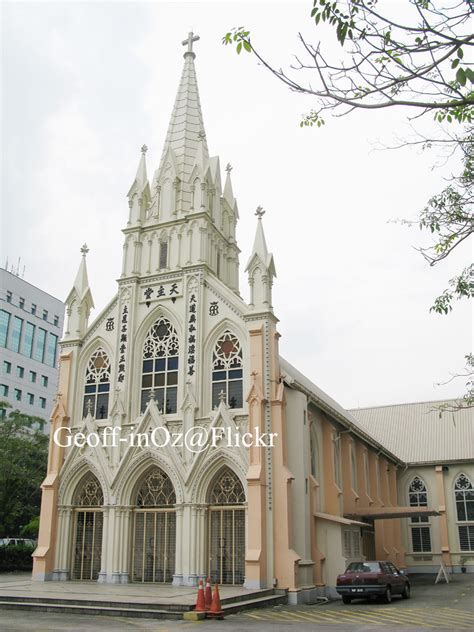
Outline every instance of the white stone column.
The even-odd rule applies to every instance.
[[[176,586],[180,586],[183,585],[183,572],[182,563],[183,555],[182,557],[183,549],[183,531],[182,527],[183,521],[183,505],[176,505],[176,529],[175,572],[174,572],[172,584]]]
[[[115,517],[113,524],[113,545],[112,550],[111,571],[112,569],[111,579],[112,583],[120,583],[120,547],[122,532],[123,511],[122,508],[116,507],[114,511]]]
[[[109,542],[110,540],[108,531],[109,529],[109,513],[110,507],[104,505],[103,510],[102,545],[101,548],[101,569],[99,573],[98,579],[98,583],[106,583],[107,581],[108,560]]]
[[[133,516],[131,507],[124,507],[122,514],[122,523],[120,549],[120,564],[119,566],[121,583],[129,583],[132,571],[129,567],[131,563],[132,555],[131,547],[135,545],[132,539],[132,516]]]
[[[197,531],[198,537],[198,549],[197,572],[199,577],[207,577],[208,571],[208,553],[207,548],[208,544],[207,539],[207,506],[202,505],[197,508],[197,515],[198,527]]]

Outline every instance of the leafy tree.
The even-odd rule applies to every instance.
[[[375,0],[314,0],[311,16],[320,31],[325,25],[335,30],[335,34],[342,47],[342,59],[330,59],[324,51],[320,40],[317,44],[308,43],[300,33],[299,38],[303,48],[304,59],[297,58],[291,74],[273,67],[256,49],[250,38],[250,31],[243,27],[234,28],[223,37],[223,44],[236,44],[237,53],[244,51],[254,54],[264,66],[293,91],[317,97],[318,107],[303,118],[302,125],[322,124],[321,112],[331,110],[339,114],[346,114],[356,109],[377,109],[401,106],[413,108],[421,115],[433,110],[438,121],[471,122],[474,112],[474,73],[471,62],[474,39],[472,32],[472,0],[406,0],[404,10],[407,15],[406,22],[399,18],[399,5],[390,7],[386,3]],[[310,81],[304,83],[296,80],[295,71],[310,72]]]
[[[43,431],[45,420],[41,418],[26,415],[17,410],[11,410],[10,404],[4,401],[0,401],[0,409],[9,412],[0,423],[0,536],[18,536],[22,528],[39,515],[41,496],[40,486],[46,473],[49,438]]]
[[[414,144],[422,144],[424,148],[440,144],[462,154],[462,174],[451,181],[445,189],[430,199],[415,221],[401,220],[405,224],[418,226],[432,235],[433,243],[430,247],[418,249],[431,266],[438,264],[474,233],[474,215],[472,211],[474,118],[474,83],[473,56],[474,38],[472,26],[473,0],[406,0],[400,12],[400,6],[377,0],[313,0],[311,18],[318,33],[324,36],[334,34],[341,47],[339,57],[324,51],[322,41],[312,44],[299,34],[303,57],[296,57],[296,63],[287,71],[274,67],[256,48],[248,29],[238,26],[224,35],[222,44],[235,46],[238,54],[245,51],[254,55],[264,67],[294,92],[315,96],[316,107],[303,117],[300,126],[324,126],[323,112],[330,111],[336,116],[348,115],[356,109],[369,110],[398,107],[409,110],[411,121],[432,114],[439,130],[432,139],[419,135]],[[431,311],[441,314],[449,313],[455,300],[474,297],[474,265],[469,265],[450,281],[447,289],[435,299]],[[472,355],[466,355],[467,391],[459,406],[474,406]],[[452,132],[454,124],[460,128],[459,132]],[[302,73],[303,81],[298,80],[297,73]],[[308,82],[303,78],[309,73]]]

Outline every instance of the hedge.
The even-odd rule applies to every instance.
[[[35,547],[22,544],[6,546],[0,546],[0,572],[15,571],[27,571],[32,570],[33,559],[32,558],[32,554],[35,549]]]

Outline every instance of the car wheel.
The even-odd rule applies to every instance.
[[[385,593],[383,597],[383,601],[388,604],[392,602],[392,594],[390,586],[387,586]]]
[[[410,598],[410,586],[407,582],[402,593],[402,596],[405,600],[406,599]]]
[[[352,598],[348,596],[343,596],[342,599],[343,603],[347,605],[347,604],[351,604]]]

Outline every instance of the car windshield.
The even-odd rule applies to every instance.
[[[380,568],[379,563],[375,562],[353,562],[347,567],[346,572],[360,572],[364,573],[375,572],[379,572]]]

